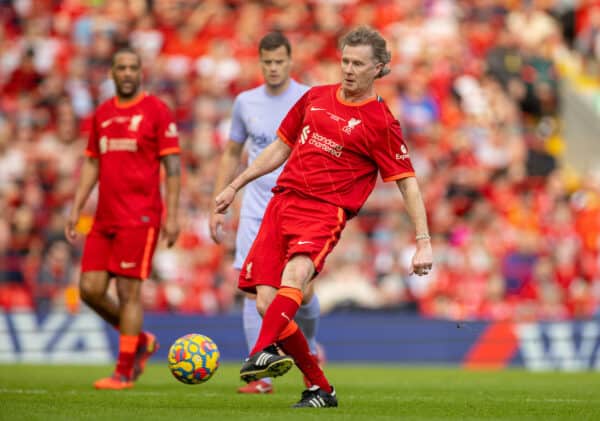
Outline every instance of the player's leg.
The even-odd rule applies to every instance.
[[[293,314],[283,313],[293,319],[299,307],[292,307],[293,296],[303,298],[313,293],[312,286],[308,288],[309,283],[322,267],[325,259],[338,241],[346,220],[345,212],[340,208],[324,202],[315,201],[291,194],[287,197],[287,201],[284,212],[280,217],[279,223],[285,239],[286,256],[290,257],[282,272],[281,289],[264,317],[261,335],[253,351],[257,351],[266,345],[266,341],[281,339],[281,335],[286,325],[281,314],[283,308]],[[262,332],[268,330],[265,326],[269,322],[273,330],[262,338]],[[284,290],[290,291],[286,296],[280,296]]]
[[[317,355],[317,343],[316,338],[320,316],[320,306],[318,298],[314,292],[313,283],[310,282],[304,294],[303,302],[296,315],[295,320],[307,339],[310,349],[313,354]]]
[[[143,372],[147,361],[159,348],[158,342],[152,333],[142,331],[143,321],[143,308],[141,296],[142,279],[123,277],[117,277],[117,289],[120,305],[120,326],[119,351],[116,368],[116,373],[130,380],[136,380]]]
[[[314,293],[313,288],[308,287],[309,292],[305,297],[302,304],[297,312],[295,320],[307,339],[311,353],[317,357],[319,364],[323,363],[319,358],[316,337],[320,315],[320,307],[318,299]],[[243,325],[246,339],[249,351],[253,349],[259,335],[262,319],[257,309],[256,300],[256,296],[251,294],[247,294],[244,298],[243,311]],[[248,384],[239,388],[237,392],[244,393],[272,393],[272,379],[267,377]],[[312,385],[305,377],[305,383],[308,387]]]
[[[257,306],[259,313],[263,314],[263,320],[259,336],[249,358],[244,364],[240,372],[243,379],[258,379],[270,375],[275,376],[285,374],[291,367],[291,360],[280,360],[276,354],[269,352],[268,348],[274,344],[282,334],[288,336],[288,331],[299,331],[297,325],[293,320],[302,301],[303,287],[314,274],[314,267],[310,257],[303,255],[296,255],[286,264],[283,270],[281,285],[279,289],[266,285],[257,285]]]
[[[254,240],[257,236],[261,223],[261,218],[240,217],[236,238],[236,250],[234,264],[234,268],[240,270],[242,267]],[[248,352],[252,349],[258,337],[262,321],[262,317],[258,312],[256,305],[256,294],[246,293],[243,302],[243,310],[242,315],[243,327],[246,341],[248,348]],[[238,388],[238,393],[252,394],[273,393],[272,379],[268,377],[265,378],[251,382]]]
[[[250,353],[250,357],[246,359],[240,371],[240,375],[241,379],[247,382],[253,382],[268,377],[276,377],[285,374],[293,365],[292,357],[279,355],[277,351],[274,347],[275,340],[272,341],[258,350],[255,345]],[[265,311],[269,311],[279,292],[277,288],[267,285],[256,285],[257,295],[257,309],[265,318]],[[257,341],[257,344],[267,334],[264,328],[268,327],[263,321]]]
[[[114,326],[118,326],[120,318],[119,307],[118,303],[107,294],[110,278],[108,271],[89,271],[82,273],[79,285],[79,291],[81,299],[92,309],[108,323]]]
[[[311,270],[302,284],[303,291],[308,291],[308,283],[312,281],[315,275],[322,270],[325,259],[338,242],[346,221],[346,216],[343,210],[322,202],[306,201],[301,199],[296,201],[287,209],[290,214],[289,222],[286,227],[293,240],[289,242],[288,253],[291,257],[290,262],[299,262],[310,266]],[[337,400],[334,390],[321,369],[315,356],[311,353],[305,337],[301,330],[293,328],[293,322],[279,335],[277,343],[284,352],[293,357],[296,364],[312,386],[303,392],[302,398],[294,407],[337,407]],[[282,287],[298,276],[294,276],[293,267],[288,264],[282,278]],[[292,269],[292,273],[287,272],[287,268]]]
[[[243,305],[243,325],[248,351],[251,351],[259,335],[260,327],[261,329],[262,317],[257,310],[256,299],[256,295],[247,293],[244,298]],[[272,379],[267,377],[262,379],[251,382],[237,389],[239,393],[252,394],[273,393]]]
[[[262,317],[257,310],[256,295],[252,294],[245,294],[243,305],[243,325],[248,351],[251,351],[259,335],[260,328],[262,321]]]
[[[133,375],[135,358],[138,347],[143,320],[143,308],[141,298],[141,287],[142,283],[140,279],[130,278],[119,276],[117,279],[117,288],[120,305],[120,316],[121,321],[120,326],[119,353],[115,372],[125,378],[133,380]]]
[[[316,356],[311,351],[302,330],[298,328],[292,320],[279,335],[277,344],[285,353],[293,358],[295,363],[304,375],[306,380],[307,386],[311,385],[302,395],[301,399],[294,407],[333,407],[337,406],[337,399],[333,388],[325,376],[320,366]],[[310,278],[305,282],[308,283],[314,274],[315,269],[309,256],[303,255],[295,255],[290,261],[290,263],[299,263],[307,265],[310,262],[311,267]],[[292,279],[295,277],[284,270],[283,279]],[[282,289],[286,286],[288,282],[282,281]]]
[[[108,270],[108,262],[111,251],[111,236],[107,233],[95,228],[93,228],[87,236],[83,253],[81,264],[81,268],[82,272],[79,284],[79,291],[81,299],[93,310],[111,325],[118,327],[119,323],[119,308],[118,303],[107,294],[110,278]]]
[[[143,317],[143,308],[141,298],[142,281],[147,278],[156,244],[158,229],[154,227],[121,228],[114,237],[108,264],[109,271],[117,276],[117,291],[119,299],[119,354],[115,371],[112,377],[102,379],[95,383],[95,387],[99,389],[120,389],[132,387],[135,379],[140,375],[144,368],[146,360],[158,349],[158,344],[152,334],[142,331]]]
[[[241,268],[237,286],[242,290],[248,292],[257,292],[257,309],[264,318],[264,312],[280,291],[281,279],[280,275],[283,271],[286,258],[286,249],[280,228],[279,216],[283,202],[280,194],[275,194],[267,207],[263,221],[256,237]],[[255,381],[267,377],[273,377],[281,375],[288,371],[293,365],[293,360],[288,356],[282,356],[272,349],[266,350],[262,348],[272,348],[275,341],[276,336],[269,342],[265,335],[272,336],[272,327],[265,325],[264,319],[256,342],[265,344],[260,348],[255,344],[249,358],[244,363],[240,371],[240,378],[247,382]]]
[[[139,341],[140,332],[143,318],[143,310],[141,300],[141,280],[119,276],[117,279],[117,290],[120,306],[120,323],[119,352],[114,374],[110,377],[98,380],[94,385],[97,389],[124,389],[133,387],[133,370],[136,352]]]
[[[298,254],[292,257],[285,267],[282,276],[282,285],[270,302],[269,299],[261,300],[260,286],[258,288],[257,306],[260,312],[264,312],[263,323],[259,337],[249,359],[242,369],[242,374],[261,375],[259,368],[268,364],[273,355],[264,350],[275,341],[287,355],[291,356],[300,369],[314,387],[304,392],[302,398],[297,407],[315,406],[330,407],[337,406],[337,401],[334,390],[328,381],[320,367],[315,356],[311,353],[304,335],[293,319],[302,301],[302,292],[307,284],[313,277],[315,270],[312,259],[308,255]],[[280,367],[273,369],[266,366],[265,370],[275,375],[284,374],[289,368],[282,364],[280,373]]]
[[[330,391],[330,386],[318,364],[316,357],[312,354],[307,341],[302,331],[298,329],[291,328],[286,326],[287,332],[282,329],[277,336],[278,343],[284,352],[293,357],[298,366],[312,384],[316,384],[328,392]],[[300,287],[302,290],[306,289],[315,272],[315,268],[312,260],[308,255],[299,254],[292,257],[285,269],[282,278],[282,289],[287,287],[292,288]],[[283,304],[289,306],[284,309],[288,312],[290,307],[289,302]],[[274,301],[270,308],[275,306],[276,302]]]
[[[299,326],[302,330],[308,341],[311,352],[316,356],[318,355],[317,350],[316,335],[320,313],[320,308],[318,300],[311,287],[296,315],[296,320]],[[256,296],[252,294],[247,294],[244,298],[243,311],[243,325],[249,350],[251,351],[258,338],[262,322],[262,318],[257,309]],[[265,378],[251,382],[246,385],[239,388],[237,392],[250,394],[263,393],[273,393],[272,380],[269,376]],[[305,378],[305,383],[307,387],[311,386],[307,378]]]
[[[257,298],[257,307],[260,313],[264,315],[261,329],[259,337],[251,353],[251,355],[275,343],[283,331],[294,318],[302,302],[304,287],[314,274],[314,266],[311,259],[307,256],[303,255],[294,255],[285,266],[282,275],[281,286],[273,298],[264,299],[264,295],[259,294]]]
[[[319,365],[317,358],[310,351],[307,341],[300,329],[290,329],[289,336],[283,335],[278,342],[279,347],[287,354],[293,358],[295,363],[307,379],[311,386],[303,392],[301,400],[293,407],[334,407],[338,406],[336,394],[334,388],[329,382]]]
[[[307,340],[310,351],[316,358],[318,363],[322,368],[325,360],[323,351],[321,345],[318,344],[316,338],[320,317],[320,306],[319,301],[314,291],[314,282],[309,282],[309,283],[305,290],[303,302],[296,315],[295,320]],[[313,385],[306,376],[304,376],[304,382],[307,388]]]
[[[292,257],[284,269],[282,277],[282,285],[278,290],[266,285],[257,285],[257,307],[260,313],[264,313],[263,322],[258,340],[248,359],[244,364],[240,372],[243,379],[258,379],[266,375],[275,376],[283,374],[291,368],[291,364],[267,349],[276,341],[287,355],[291,356],[303,373],[314,387],[303,393],[303,398],[296,406],[300,407],[313,406],[319,406],[328,407],[337,406],[337,400],[333,388],[327,380],[316,359],[311,353],[304,335],[293,319],[302,301],[302,291],[306,283],[313,277],[315,269],[311,258],[306,255],[299,254]]]

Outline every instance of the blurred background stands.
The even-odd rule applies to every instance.
[[[209,314],[238,310],[238,295],[232,261],[237,214],[232,213],[223,247],[212,244],[206,225],[217,159],[227,136],[232,102],[236,94],[261,83],[256,42],[269,30],[282,29],[293,41],[294,78],[311,85],[339,81],[338,38],[351,27],[365,23],[383,32],[392,51],[392,73],[377,83],[377,89],[402,124],[428,207],[436,260],[432,274],[422,279],[407,273],[414,235],[402,212],[402,203],[394,185],[379,184],[359,216],[352,221],[316,285],[324,311],[342,308],[391,308],[451,319],[522,320],[584,318],[596,314],[600,300],[600,173],[598,143],[600,29],[600,1],[427,0],[259,1],[38,0],[0,3],[0,309],[79,310],[77,287],[82,242],[72,248],[61,234],[85,147],[90,115],[98,104],[114,94],[108,73],[114,48],[128,43],[139,49],[144,61],[144,88],[160,96],[174,109],[180,130],[185,171],[181,207],[182,234],[175,249],[157,249],[152,277],[144,284],[144,303],[149,310]],[[91,197],[79,226],[83,233],[91,226],[96,201]]]

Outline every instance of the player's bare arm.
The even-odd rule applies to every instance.
[[[226,145],[219,164],[215,184],[213,190],[215,194],[222,191],[225,187],[234,177],[236,171],[240,164],[243,147],[243,143],[240,143],[230,140]],[[221,239],[219,234],[224,224],[224,214],[213,212],[210,213],[210,221],[209,221],[211,236],[215,243],[220,243]]]
[[[424,275],[428,274],[432,267],[433,261],[433,257],[428,228],[426,211],[416,177],[407,177],[396,182],[403,196],[407,210],[416,231],[416,250],[412,260],[412,272],[418,275]]]
[[[165,223],[163,226],[163,234],[166,240],[168,247],[171,247],[176,241],[178,237],[180,229],[178,219],[178,208],[180,188],[181,160],[179,154],[171,154],[163,157],[162,162],[165,168],[166,174],[166,201],[167,215]]]
[[[215,198],[215,213],[224,213],[232,202],[238,190],[250,182],[263,175],[271,172],[277,168],[285,162],[291,153],[291,148],[284,142],[279,138],[264,149],[262,153],[254,160],[252,164],[223,189]]]
[[[69,217],[65,227],[65,236],[69,242],[75,242],[77,235],[75,228],[79,219],[81,210],[85,204],[91,192],[98,180],[99,170],[99,163],[97,158],[87,157],[84,161],[79,182]]]

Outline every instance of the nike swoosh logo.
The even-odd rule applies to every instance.
[[[291,321],[291,320],[287,314],[284,313],[286,312],[282,312],[281,315],[286,319],[289,321]]]
[[[297,243],[298,245],[309,244],[313,244],[313,242],[311,241],[298,241]]]
[[[320,111],[325,110],[324,108],[316,107],[312,107],[311,105],[310,111]]]
[[[132,268],[136,266],[136,263],[134,262],[127,262],[123,261],[120,263],[120,267],[123,269],[127,269]]]
[[[266,393],[270,391],[271,389],[270,387],[266,387],[260,384],[256,386],[256,390],[257,390],[261,393]]]

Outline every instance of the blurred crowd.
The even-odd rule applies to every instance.
[[[428,208],[435,258],[433,273],[419,279],[408,272],[415,237],[395,184],[380,183],[358,217],[352,220],[316,284],[323,311],[344,308],[405,308],[434,318],[520,320],[586,318],[596,313],[600,304],[600,170],[577,175],[560,160],[565,145],[561,137],[558,58],[572,51],[594,64],[600,56],[600,1],[422,0],[273,0],[269,1],[185,0],[17,0],[0,4],[0,309],[36,308],[41,311],[58,308],[78,311],[77,285],[83,238],[74,247],[66,242],[62,232],[82,161],[91,114],[98,104],[115,93],[109,77],[111,54],[118,45],[131,44],[143,55],[145,89],[163,98],[174,110],[180,131],[184,169],[181,211],[182,234],[175,248],[157,248],[152,276],[144,284],[144,302],[147,310],[212,313],[236,310],[240,299],[232,266],[236,213],[230,214],[224,246],[215,245],[208,234],[208,212],[217,162],[227,136],[233,99],[238,93],[261,83],[256,43],[268,30],[283,30],[293,44],[294,78],[309,85],[339,81],[338,38],[353,26],[366,24],[379,29],[388,41],[392,54],[392,73],[376,83],[376,87],[402,125]],[[91,197],[78,227],[85,234],[93,221],[96,197]]]

